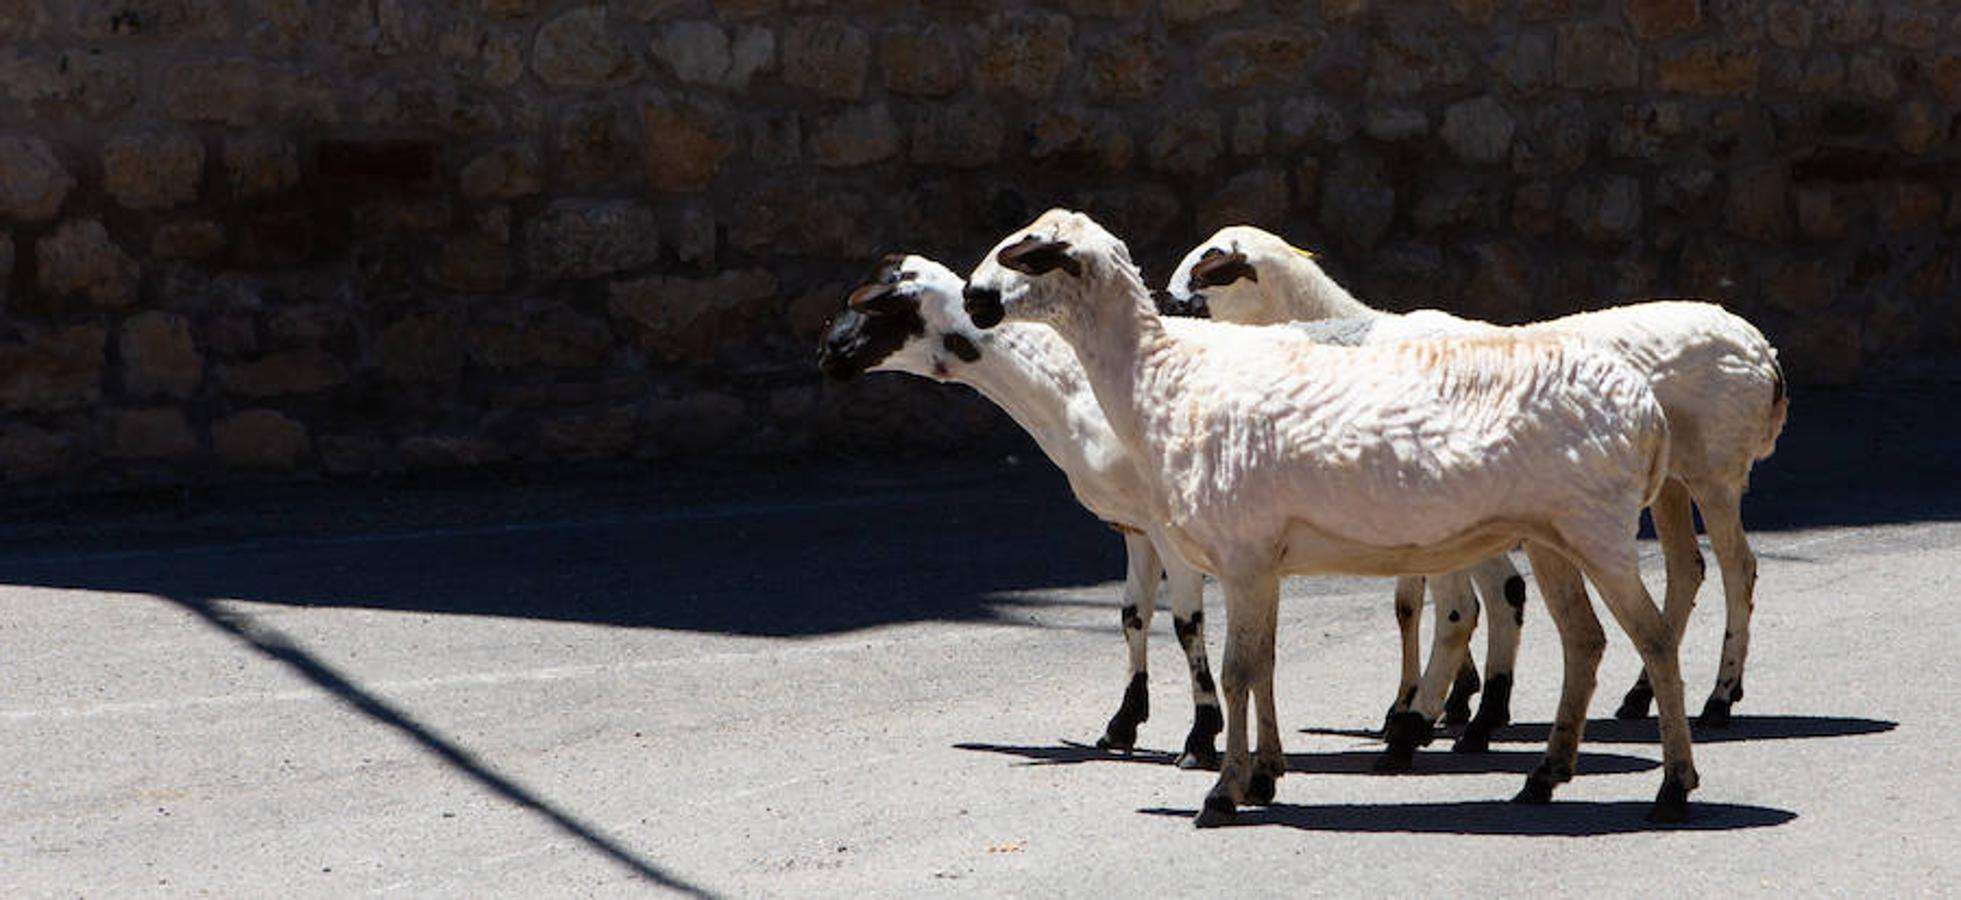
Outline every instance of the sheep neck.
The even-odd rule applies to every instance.
[[[1363,304],[1310,260],[1300,258],[1299,263],[1266,267],[1262,274],[1273,281],[1265,290],[1280,299],[1272,320],[1245,324],[1274,324],[1284,321],[1310,321],[1341,318],[1373,318],[1387,314]]]
[[[1033,437],[1049,457],[1067,470],[1069,457],[1080,453],[1083,437],[1069,420],[1069,398],[1088,389],[1074,354],[1053,330],[1036,324],[1008,323],[981,334],[982,357],[959,370],[959,379],[996,404]]]
[[[1079,313],[1056,322],[1056,328],[1071,345],[1088,376],[1090,387],[1117,437],[1128,448],[1144,447],[1144,408],[1139,399],[1169,390],[1171,350],[1176,340],[1164,329],[1141,278],[1130,267],[1114,266],[1101,290],[1112,292],[1110,296],[1088,298],[1076,307]]]

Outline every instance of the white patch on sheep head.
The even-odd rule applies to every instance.
[[[1069,320],[1094,314],[1091,304],[1135,302],[1125,291],[1111,290],[1119,276],[1141,288],[1141,280],[1124,243],[1085,214],[1054,208],[1005,238],[990,251],[968,279],[965,309],[976,325],[986,328],[1006,319],[1041,322],[1060,327]]]

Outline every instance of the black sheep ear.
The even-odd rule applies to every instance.
[[[911,301],[899,294],[892,283],[872,283],[860,287],[851,294],[847,301],[847,308],[871,314],[892,314],[902,312]]]
[[[1068,253],[1071,247],[1068,242],[1043,238],[1035,235],[1028,235],[1018,242],[1002,249],[997,255],[998,262],[1007,268],[1030,275],[1042,275],[1059,269],[1075,277],[1081,277],[1081,263]]]
[[[1190,284],[1192,288],[1226,286],[1242,279],[1258,282],[1257,270],[1252,267],[1243,253],[1238,251],[1226,252],[1211,250],[1202,255],[1201,259],[1190,271]]]

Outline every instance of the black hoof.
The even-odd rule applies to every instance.
[[[1397,774],[1409,772],[1413,767],[1413,758],[1416,748],[1427,744],[1433,739],[1433,729],[1420,713],[1405,711],[1392,715],[1385,729],[1386,750],[1375,762],[1373,771],[1378,774]]]
[[[1372,773],[1379,775],[1405,774],[1413,770],[1413,761],[1414,749],[1390,747],[1373,762]]]
[[[1726,728],[1732,723],[1731,701],[1712,699],[1706,702],[1705,706],[1695,722],[1698,726],[1714,728]]]
[[[1638,720],[1647,718],[1653,697],[1651,689],[1644,685],[1638,685],[1629,690],[1615,713],[1615,718],[1623,720]]]
[[[1127,755],[1134,749],[1135,741],[1135,732],[1133,728],[1128,736],[1118,736],[1107,732],[1096,741],[1096,747],[1101,750],[1117,752]]]
[[[1446,703],[1442,718],[1443,722],[1448,725],[1462,725],[1468,723],[1471,719],[1473,714],[1468,695],[1460,697],[1454,694]]]
[[[1549,803],[1552,798],[1554,787],[1553,783],[1534,774],[1528,778],[1523,788],[1512,800],[1513,803],[1522,804],[1540,805]]]
[[[1236,817],[1235,805],[1229,798],[1215,794],[1207,796],[1203,807],[1194,820],[1194,826],[1198,828],[1208,828],[1217,827],[1231,823]]]
[[[1178,757],[1176,764],[1179,769],[1188,770],[1218,770],[1221,764],[1220,754],[1216,750],[1209,748],[1196,748],[1189,747]]]
[[[1452,744],[1452,753],[1484,753],[1489,751],[1490,747],[1491,732],[1473,724]]]
[[[1672,779],[1665,779],[1659,791],[1655,802],[1647,816],[1647,821],[1659,824],[1672,824],[1684,822],[1688,819],[1688,791],[1678,782]]]
[[[1277,784],[1273,776],[1263,773],[1254,773],[1251,777],[1246,792],[1246,801],[1248,805],[1268,805],[1272,803],[1276,794]]]

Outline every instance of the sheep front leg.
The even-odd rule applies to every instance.
[[[1421,677],[1420,624],[1419,618],[1423,603],[1425,579],[1419,576],[1404,576],[1397,579],[1393,602],[1395,615],[1401,643],[1401,675],[1395,698],[1384,717],[1383,728],[1386,734],[1390,722],[1399,713],[1408,709],[1414,700]]]
[[[1410,708],[1393,714],[1385,730],[1386,750],[1375,762],[1374,771],[1379,774],[1407,773],[1412,767],[1415,750],[1431,741],[1435,723],[1445,705],[1445,692],[1461,679],[1462,668],[1468,659],[1468,644],[1479,614],[1478,605],[1468,572],[1458,571],[1428,579],[1435,604],[1435,623],[1431,657]]]
[[[1560,700],[1543,759],[1512,802],[1537,804],[1549,802],[1556,786],[1572,779],[1585,723],[1587,708],[1595,687],[1599,662],[1605,650],[1605,636],[1590,605],[1579,569],[1564,556],[1550,548],[1529,542],[1525,549],[1561,642],[1564,665]]]
[[[1731,706],[1743,698],[1744,670],[1749,647],[1751,618],[1754,610],[1754,589],[1757,578],[1757,561],[1745,535],[1740,516],[1740,493],[1727,485],[1698,490],[1697,498],[1723,577],[1726,608],[1726,624],[1716,685],[1697,721],[1704,726],[1723,727],[1731,722]]]
[[[1193,722],[1176,765],[1182,769],[1217,769],[1220,761],[1215,741],[1223,726],[1223,718],[1207,656],[1204,630],[1203,575],[1185,563],[1173,553],[1161,553],[1174,620],[1174,629],[1187,661],[1191,679],[1194,703]]]
[[[1453,752],[1486,752],[1493,732],[1510,722],[1509,706],[1526,602],[1526,581],[1505,553],[1477,563],[1471,570],[1473,579],[1493,614],[1485,624],[1487,631],[1486,671],[1478,710],[1452,748]]]
[[[1127,681],[1120,707],[1107,724],[1104,734],[1096,743],[1099,748],[1128,752],[1134,748],[1138,725],[1149,718],[1147,655],[1149,624],[1154,614],[1155,598],[1161,569],[1159,555],[1149,538],[1141,534],[1126,532],[1127,570],[1121,619],[1123,632],[1129,652]]]
[[[1226,747],[1218,780],[1205,798],[1204,805],[1194,823],[1198,827],[1214,827],[1232,821],[1238,805],[1257,795],[1253,786],[1257,775],[1265,775],[1263,787],[1268,800],[1273,792],[1272,782],[1284,769],[1284,758],[1280,755],[1277,720],[1273,719],[1271,682],[1278,600],[1278,578],[1270,572],[1250,576],[1222,577],[1227,611],[1227,635],[1222,671],[1222,684],[1226,709]],[[1261,705],[1261,759],[1257,768],[1249,752],[1247,732],[1248,694],[1256,683],[1264,681]]]
[[[1696,542],[1690,492],[1680,480],[1668,479],[1649,512],[1664,556],[1666,571],[1664,614],[1673,629],[1678,643],[1684,631],[1705,573],[1705,563]],[[1626,694],[1614,716],[1624,720],[1642,719],[1647,716],[1654,693],[1645,667],[1636,682]]]

